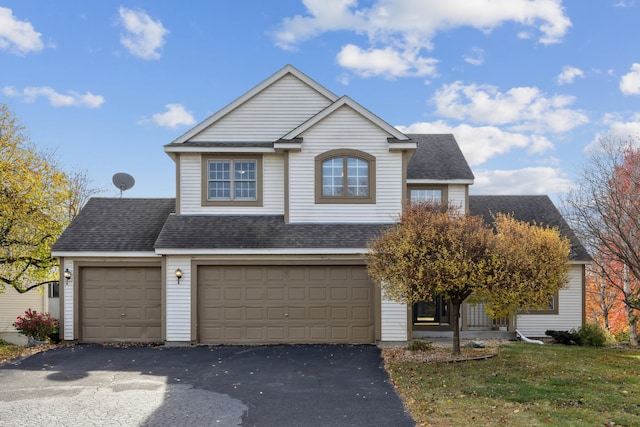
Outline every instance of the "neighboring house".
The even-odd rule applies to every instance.
[[[367,274],[364,257],[369,242],[396,221],[407,199],[433,199],[454,203],[477,214],[502,211],[560,226],[573,243],[571,281],[544,313],[518,316],[517,326],[533,336],[543,335],[545,329],[571,329],[584,323],[584,265],[589,258],[547,197],[469,197],[474,176],[452,135],[405,135],[348,97],[338,97],[290,65],[285,67],[163,148],[176,163],[176,199],[93,198],[54,244],[53,254],[61,258],[61,270],[69,269],[72,277],[61,286],[63,339],[93,342],[130,341],[180,343],[369,343],[381,341],[406,341],[418,335],[451,334],[448,305],[441,301],[410,306],[386,300]],[[500,330],[502,323],[489,320],[480,306],[463,306],[463,330],[475,336]],[[515,319],[502,322],[513,337]]]
[[[52,284],[39,288],[33,289],[25,293],[18,293],[12,286],[6,285],[4,291],[0,295],[0,339],[17,344],[26,344],[27,339],[16,331],[13,325],[18,316],[24,315],[26,310],[30,308],[39,312],[49,312],[53,317],[58,318],[58,301],[56,293],[58,288],[57,284]]]

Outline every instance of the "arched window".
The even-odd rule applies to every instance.
[[[355,150],[333,150],[316,157],[315,165],[316,169],[316,203],[375,203],[375,158],[367,153]]]

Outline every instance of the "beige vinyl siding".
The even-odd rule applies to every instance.
[[[45,305],[46,291],[45,287],[34,289],[22,294],[18,292],[10,285],[5,285],[4,292],[0,294],[0,334],[7,332],[16,332],[15,328],[12,326],[18,316],[24,315],[25,311],[30,308],[39,312],[45,312],[46,308]]]
[[[280,154],[265,154],[263,158],[263,183],[262,206],[202,206],[202,163],[200,154],[180,154],[180,158],[180,214],[236,214],[259,215],[284,215],[284,156]]]
[[[448,200],[451,205],[459,206],[462,212],[466,209],[466,185],[458,184],[450,184],[448,187]]]
[[[286,75],[273,84],[257,94],[252,98],[189,140],[192,141],[219,141],[230,142],[234,141],[271,142],[281,137],[329,105],[331,101],[292,75]]]
[[[345,105],[304,133],[302,151],[298,153],[291,153],[289,159],[289,201],[290,205],[289,218],[290,223],[337,222],[392,222],[401,209],[401,200],[403,180],[402,173],[402,154],[398,152],[390,152],[387,139],[390,135]],[[315,204],[314,159],[318,155],[334,149],[346,149],[359,150],[376,157],[376,204]]]
[[[407,320],[407,305],[403,303],[398,303],[385,298],[383,294],[381,301],[381,341],[385,342],[402,341],[400,342],[407,341],[407,333],[408,329]]]
[[[166,313],[165,317],[166,325],[166,342],[189,342],[191,339],[191,264],[190,258],[180,257],[168,257],[166,265]],[[183,274],[179,284],[175,275],[175,269],[181,268]]]
[[[528,337],[545,337],[545,330],[570,330],[574,328],[578,328],[582,325],[583,315],[583,281],[582,277],[583,265],[573,264],[569,274],[569,284],[567,288],[559,291],[558,314],[522,314],[517,317],[517,329],[523,334]]]

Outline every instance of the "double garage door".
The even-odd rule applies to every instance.
[[[196,299],[191,311],[195,318],[198,342],[205,344],[270,343],[374,343],[374,287],[363,266],[205,266],[197,267]],[[83,267],[79,269],[80,285],[80,340],[87,342],[162,342],[161,267]]]
[[[200,266],[197,271],[197,320],[198,342],[208,344],[231,343],[370,343],[374,341],[374,287],[363,266]]]
[[[162,342],[161,316],[161,267],[82,267],[80,271],[80,340],[87,342]]]

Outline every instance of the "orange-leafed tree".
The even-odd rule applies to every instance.
[[[585,304],[587,321],[598,323],[605,328],[615,334],[628,331],[628,318],[627,307],[624,303],[624,295],[621,289],[623,289],[624,269],[619,266],[617,268],[611,263],[607,263],[600,259],[594,259],[594,263],[587,267],[585,298]],[[602,257],[602,254],[597,254],[594,258]]]
[[[569,192],[565,202],[570,219],[582,240],[589,248],[598,272],[605,273],[606,284],[620,291],[628,314],[630,339],[633,345],[638,345],[635,311],[640,309],[640,287],[633,285],[640,280],[640,151],[638,147],[639,138],[623,138],[611,136],[599,138],[598,145],[594,147],[582,171],[576,187]]]
[[[369,247],[367,269],[373,280],[380,284],[386,296],[391,300],[411,304],[422,301],[431,301],[435,294],[450,302],[454,318],[453,341],[453,354],[460,354],[460,305],[473,293],[478,300],[487,301],[488,313],[493,318],[513,314],[521,307],[542,308],[548,305],[550,297],[566,284],[569,265],[569,243],[554,229],[544,228],[518,221],[507,215],[496,216],[493,228],[480,217],[463,214],[453,207],[445,207],[428,203],[414,203],[406,206],[398,223],[372,242]]]

